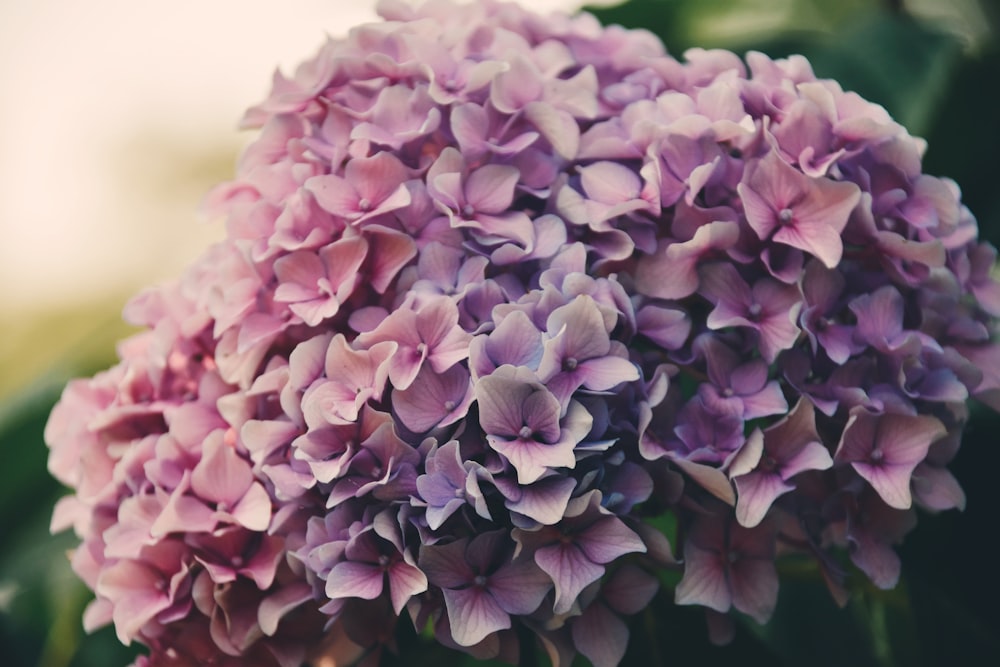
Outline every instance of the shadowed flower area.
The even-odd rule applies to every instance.
[[[408,646],[530,665],[541,652],[555,665],[570,665],[578,654],[601,667],[623,662],[638,624],[656,626],[655,609],[698,606],[717,644],[734,637],[733,619],[765,626],[780,607],[785,563],[820,574],[835,602],[845,604],[850,586],[869,592],[896,586],[902,566],[895,547],[917,525],[916,507],[934,511],[964,506],[966,496],[948,467],[958,450],[972,398],[998,405],[996,254],[950,180],[923,174],[924,145],[879,106],[815,75],[807,59],[691,48],[675,59],[650,32],[601,26],[591,14],[542,16],[497,0],[462,5],[433,0],[421,6],[382,1],[382,20],[328,41],[243,119],[260,134],[240,159],[234,179],[213,190],[207,206],[226,221],[227,236],[172,283],[145,291],[126,306],[126,319],[143,330],[120,345],[117,366],[67,386],[46,427],[50,472],[74,491],[56,506],[51,528],[75,532],[72,568],[94,592],[84,622],[148,647],[136,666],[385,664],[409,659]]]

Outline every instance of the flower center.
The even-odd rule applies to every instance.
[[[466,219],[471,219],[475,214],[475,209],[471,205],[467,204],[461,208],[461,213],[462,217]]]
[[[566,372],[570,372],[574,371],[577,367],[579,362],[575,357],[568,357],[563,360],[562,365],[562,369]]]
[[[487,580],[486,576],[480,574],[475,576],[473,581],[476,587],[485,587]]]
[[[762,313],[762,306],[758,303],[752,303],[748,308],[748,314],[751,319],[755,319],[759,318]]]
[[[875,447],[871,452],[870,457],[871,461],[876,464],[882,462],[884,458],[884,452],[879,447]]]
[[[529,426],[525,425],[521,427],[518,433],[519,438],[523,440],[527,440],[531,438],[532,434],[532,430]]]
[[[385,568],[389,565],[389,557],[385,555],[380,555],[378,558],[378,563],[380,567]]]
[[[733,396],[734,392],[732,388],[728,387],[725,387],[721,392],[724,397],[728,398]]]
[[[370,200],[366,198],[361,198],[358,203],[358,208],[363,212],[367,212],[371,210],[372,204]]]
[[[781,224],[786,225],[790,224],[794,220],[794,215],[793,211],[789,208],[783,208],[778,214],[778,219]]]
[[[457,405],[455,401],[451,400],[446,400],[443,405],[446,411],[450,412],[455,409],[456,405]]]

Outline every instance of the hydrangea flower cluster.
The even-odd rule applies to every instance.
[[[516,662],[534,636],[558,665],[580,653],[600,667],[618,664],[628,639],[625,617],[647,606],[667,569],[681,573],[674,601],[706,608],[715,623],[733,609],[765,623],[776,605],[778,556],[791,553],[815,559],[836,599],[843,601],[844,553],[878,587],[893,587],[901,569],[893,547],[915,524],[915,505],[934,511],[963,506],[964,494],[945,466],[957,451],[970,396],[1000,408],[1000,348],[991,340],[1000,310],[1000,286],[990,275],[997,251],[982,241],[954,182],[921,173],[922,144],[878,107],[813,74],[806,60],[693,49],[675,60],[649,32],[601,27],[591,15],[543,17],[499,1],[460,5],[434,0],[420,8],[384,1],[382,23],[362,26],[328,43],[289,79],[277,73],[270,97],[244,117],[261,135],[239,160],[237,178],[212,193],[208,208],[226,219],[227,238],[207,251],[176,283],[147,291],[127,305],[126,319],[147,329],[121,345],[116,368],[69,385],[47,424],[51,472],[76,491],[57,505],[52,528],[73,527],[81,540],[71,565],[97,595],[84,617],[88,629],[112,622],[121,640],[150,647],[137,665],[295,665],[354,646],[376,657],[402,615],[457,650]]]

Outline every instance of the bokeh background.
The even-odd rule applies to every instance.
[[[265,96],[274,67],[289,71],[325,39],[375,17],[373,0],[175,0],[169,4],[144,0],[0,0],[0,340],[0,664],[12,667],[112,667],[128,664],[136,649],[120,647],[110,628],[85,636],[80,619],[90,594],[71,574],[65,554],[75,543],[70,534],[48,535],[52,504],[65,490],[47,475],[42,434],[47,413],[67,380],[114,364],[114,342],[129,332],[119,319],[123,302],[140,287],[175,276],[205,245],[223,234],[219,224],[199,219],[198,204],[211,186],[229,177],[240,149],[253,138],[235,130],[243,109]],[[924,171],[954,178],[989,241],[1000,243],[1000,3],[995,0],[632,0],[623,4],[592,3],[601,21],[656,31],[676,56],[693,46],[763,51],[774,57],[803,52],[818,73],[881,104],[913,133],[929,140]],[[902,547],[904,582],[890,593],[860,586],[846,609],[837,610],[814,577],[786,563],[776,618],[764,629],[747,620],[731,646],[719,649],[708,647],[701,617],[695,610],[674,608],[667,596],[658,597],[648,616],[638,618],[627,662],[637,664],[845,665],[882,667],[1000,664],[1000,577],[996,570],[999,502],[993,490],[1000,461],[1000,419],[977,406],[962,450],[952,467],[968,492],[968,510],[924,517]],[[577,0],[530,0],[534,10],[577,9]]]

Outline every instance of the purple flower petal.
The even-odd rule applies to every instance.
[[[443,592],[451,628],[452,637],[459,646],[471,646],[478,643],[494,632],[512,627],[509,614],[503,610],[494,597],[482,587],[475,585],[465,589],[445,589]]]
[[[589,659],[595,667],[616,667],[624,656],[629,636],[628,628],[623,620],[601,603],[594,603],[587,607],[583,614],[572,622],[571,629],[574,643],[581,653]]]
[[[539,567],[552,579],[555,587],[555,599],[553,611],[558,614],[569,610],[582,590],[587,586],[597,580],[604,574],[605,568],[601,565],[592,562],[576,544],[569,542],[541,548],[535,554],[534,558]]]

